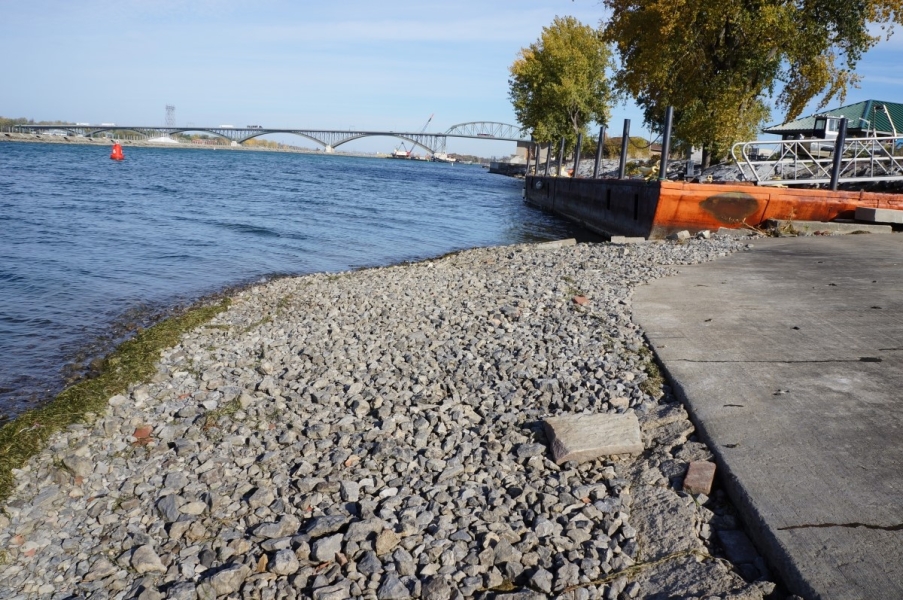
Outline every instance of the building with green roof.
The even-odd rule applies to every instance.
[[[847,137],[894,136],[903,133],[903,104],[876,100],[865,101],[825,111],[789,122],[762,129],[763,133],[778,135],[785,139],[814,138],[822,139],[835,137],[840,118],[847,117]]]

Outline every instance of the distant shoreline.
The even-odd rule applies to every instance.
[[[48,143],[59,144],[73,144],[99,146],[111,146],[114,142],[118,142],[124,147],[150,147],[157,148],[180,149],[217,150],[256,152],[278,152],[323,155],[350,156],[372,158],[384,158],[385,155],[362,153],[336,152],[332,153],[295,147],[278,148],[234,146],[228,145],[214,145],[152,142],[147,140],[119,140],[108,138],[93,138],[73,136],[45,135],[30,133],[0,132],[0,142]]]

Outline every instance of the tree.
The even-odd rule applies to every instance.
[[[510,67],[509,96],[513,104],[517,120],[526,129],[531,129],[535,140],[540,143],[552,143],[564,136],[572,148],[575,144],[578,133],[587,134],[587,124],[608,122],[612,92],[607,77],[607,71],[612,67],[611,52],[600,32],[572,17],[556,17],[550,26],[544,27],[539,40],[520,51],[519,56]]]
[[[903,0],[694,0],[602,0],[612,12],[612,20],[603,25],[604,39],[614,44],[622,65],[615,77],[616,86],[636,99],[649,126],[661,124],[667,105],[675,107],[674,136],[683,144],[704,148],[704,164],[708,155],[724,156],[735,141],[753,138],[758,127],[770,117],[769,100],[785,113],[786,120],[796,118],[811,100],[821,95],[819,109],[835,98],[844,100],[847,90],[857,82],[855,67],[862,54],[880,39],[868,31],[871,24],[892,28],[893,24],[903,22]]]

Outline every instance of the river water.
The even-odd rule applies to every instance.
[[[110,161],[108,147],[54,144],[0,143],[0,415],[13,415],[52,397],[92,358],[107,351],[137,325],[145,325],[171,308],[228,288],[280,275],[343,270],[427,258],[459,249],[570,237],[576,233],[568,223],[524,205],[521,199],[522,181],[488,173],[478,166],[290,153],[127,147],[125,162]]]

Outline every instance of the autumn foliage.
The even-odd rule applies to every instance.
[[[856,65],[862,54],[881,39],[870,30],[880,25],[887,32],[903,18],[903,0],[795,0],[602,0],[613,16],[602,27],[605,40],[613,44],[621,64],[615,78],[616,86],[636,99],[650,124],[661,123],[667,105],[675,107],[675,137],[687,145],[702,147],[717,155],[725,154],[734,141],[754,138],[758,128],[769,116],[772,102],[788,120],[796,118],[811,100],[819,98],[821,108],[834,99],[843,100],[849,88],[857,83]]]
[[[581,23],[573,17],[557,17],[551,25],[543,29],[540,39],[522,50],[510,68],[509,92],[519,124],[532,130],[535,141],[543,143],[556,142],[562,137],[566,138],[569,147],[573,148],[579,133],[587,134],[588,123],[607,123],[612,95],[607,73],[612,66],[611,52],[600,31]]]

